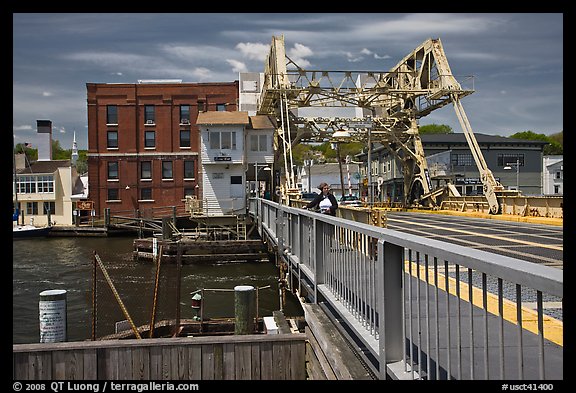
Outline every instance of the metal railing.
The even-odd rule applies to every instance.
[[[289,272],[296,278],[299,294],[306,293],[310,301],[319,303],[346,325],[346,333],[358,346],[365,361],[380,378],[409,379],[562,379],[563,326],[562,319],[563,275],[562,270],[444,242],[308,211],[260,199],[249,199],[249,212],[255,218],[259,232],[277,247],[278,256],[287,263]],[[545,310],[544,303],[557,305],[557,309]]]

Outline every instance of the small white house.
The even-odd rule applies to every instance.
[[[543,156],[543,195],[563,195],[563,156],[560,155]]]
[[[207,111],[199,113],[197,120],[201,137],[200,149],[202,180],[202,197],[204,213],[208,215],[236,215],[245,214],[245,200],[244,139],[245,129],[249,123],[248,112]]]
[[[273,138],[274,128],[267,116],[248,116],[248,112],[242,111],[231,112],[217,111],[199,113],[197,121],[200,130],[201,146],[202,197],[204,213],[208,215],[240,215],[245,214],[247,190],[247,184],[254,191],[259,188],[264,196],[264,191],[271,186],[271,177],[273,162]],[[258,188],[256,182],[260,183]]]

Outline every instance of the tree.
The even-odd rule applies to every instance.
[[[38,156],[38,150],[30,147],[25,144],[21,143],[17,143],[14,149],[15,154],[16,153],[24,153],[28,162],[32,162],[37,160]]]
[[[544,134],[537,134],[532,131],[528,130],[528,131],[519,132],[514,134],[509,137],[515,139],[533,140],[537,140],[549,143],[545,147],[544,145],[543,154],[546,155],[563,155],[563,145],[557,141],[558,139],[562,140],[562,132],[559,133],[560,135],[553,138]]]
[[[422,134],[449,134],[453,133],[453,131],[451,127],[447,125],[439,125],[434,123],[432,124],[426,125],[419,127],[419,133]]]

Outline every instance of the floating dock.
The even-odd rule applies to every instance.
[[[133,255],[134,259],[140,261],[152,261],[161,248],[162,252],[162,261],[168,263],[177,263],[180,258],[182,264],[200,263],[205,262],[211,263],[224,261],[233,262],[256,261],[269,260],[269,254],[266,246],[260,239],[250,240],[220,240],[212,241],[200,240],[202,241],[184,238],[177,240],[164,240],[152,238],[147,238],[143,239],[135,239]]]

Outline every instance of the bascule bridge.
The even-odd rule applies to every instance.
[[[274,36],[265,64],[264,81],[258,104],[258,115],[268,115],[276,127],[275,138],[275,162],[282,167],[282,196],[287,198],[298,193],[295,180],[292,149],[297,143],[350,142],[363,142],[368,148],[368,168],[372,168],[370,151],[374,143],[379,143],[386,147],[401,165],[404,177],[404,204],[408,207],[418,205],[430,207],[438,206],[441,198],[449,192],[449,187],[433,188],[429,173],[419,132],[418,120],[434,111],[447,105],[453,106],[479,172],[484,194],[494,215],[500,211],[498,197],[506,192],[487,166],[461,102],[462,98],[474,92],[470,89],[464,89],[452,73],[440,39],[428,39],[413,50],[388,71],[349,71],[305,70],[286,55],[284,36]],[[305,117],[297,115],[300,108],[356,108],[356,117]],[[368,170],[368,183],[372,185],[371,170]]]

